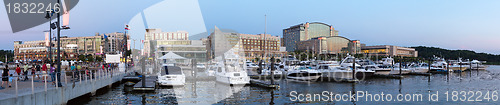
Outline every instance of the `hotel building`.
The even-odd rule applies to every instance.
[[[198,62],[206,62],[206,56],[207,52],[205,43],[201,40],[188,40],[189,38],[189,33],[185,31],[169,32],[162,32],[161,29],[146,29],[144,45],[144,53],[151,57],[159,58],[170,52],[172,52],[177,55],[190,59],[196,60]]]
[[[290,52],[297,51],[309,51],[313,53],[320,54],[327,54],[348,53],[359,53],[360,49],[360,40],[351,40],[347,38],[338,35],[338,31],[333,28],[333,26],[323,23],[318,22],[308,23],[309,22],[297,25],[295,25],[283,30],[283,37],[284,41],[283,45],[286,47],[286,51]]]
[[[397,56],[414,57],[418,57],[418,51],[412,48],[403,47],[388,45],[379,45],[375,46],[365,46],[361,47],[361,52],[365,54],[377,55],[382,56]]]

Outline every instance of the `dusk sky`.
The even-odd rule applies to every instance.
[[[272,1],[266,0],[211,0],[189,1],[133,0],[81,0],[71,12],[70,25],[72,29],[67,31],[62,31],[62,35],[73,37],[78,36],[91,36],[97,33],[123,32],[123,25],[128,23],[144,9],[158,3],[168,4],[181,2],[192,4],[187,6],[192,9],[200,9],[195,11],[201,11],[201,22],[196,23],[206,26],[201,31],[211,30],[216,26],[220,28],[236,30],[241,33],[250,34],[264,33],[264,15],[267,14],[267,33],[276,36],[282,36],[283,29],[305,22],[321,22],[332,25],[338,31],[340,35],[348,38],[358,40],[368,45],[429,46],[451,49],[463,49],[496,54],[500,54],[500,34],[500,1],[496,0],[372,0],[317,0],[313,1],[295,0]],[[16,33],[12,33],[5,8],[0,8],[0,49],[13,49],[13,40],[20,40],[27,41],[44,39],[43,31],[48,29],[48,23],[43,24],[27,30]],[[181,9],[169,8],[177,12],[170,13],[155,13],[160,17],[183,16],[185,12]],[[190,31],[189,27],[178,27],[161,30],[168,31],[186,30]],[[190,32],[190,35],[198,34],[200,30]],[[134,36],[143,36],[143,33]],[[176,6],[183,8],[181,4]],[[5,6],[3,2],[0,3]]]

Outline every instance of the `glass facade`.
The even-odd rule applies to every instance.
[[[289,28],[283,30],[283,39],[285,43],[284,44],[286,48],[287,51],[289,52],[297,50],[297,45],[300,41],[304,41],[319,37],[326,37],[335,36],[339,35],[336,33],[339,31],[334,30],[332,26],[324,23],[316,22],[312,22],[314,23],[305,23],[293,26]]]

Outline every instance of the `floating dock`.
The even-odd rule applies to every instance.
[[[415,72],[411,72],[408,74],[406,75],[417,75],[426,76],[430,76],[433,74],[431,73],[423,73]]]
[[[141,86],[144,84],[142,82],[145,80],[142,80],[138,82],[133,86],[133,90],[136,91],[154,91],[156,86],[156,79],[157,81],[156,77],[146,77],[145,86]]]
[[[354,79],[340,78],[331,78],[325,77],[321,77],[316,81],[329,82],[346,82],[350,83],[359,82],[359,81],[358,79]]]
[[[405,77],[401,75],[380,75],[374,74],[373,77],[379,78],[383,78],[396,79],[401,79]]]
[[[266,81],[255,79],[251,79],[250,82],[251,85],[254,85],[262,87],[267,88],[279,89],[280,88],[279,84],[271,84],[270,81]]]

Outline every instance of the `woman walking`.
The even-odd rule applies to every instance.
[[[3,69],[2,78],[2,83],[1,87],[3,88],[3,84],[7,84],[8,86],[9,82],[8,84],[9,77],[8,79],[9,75],[8,77],[9,74],[8,65],[5,65],[5,68]],[[9,87],[11,87],[10,84]]]

